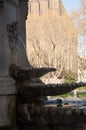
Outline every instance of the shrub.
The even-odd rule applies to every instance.
[[[76,81],[76,77],[77,77],[75,73],[69,70],[70,71],[66,71],[64,75],[64,82],[67,83],[75,83]]]

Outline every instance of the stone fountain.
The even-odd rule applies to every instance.
[[[28,8],[27,4],[28,0],[0,0],[0,53],[0,130],[17,130],[17,125],[19,130],[26,130],[31,128],[31,130],[37,130],[38,128],[41,130],[45,128],[45,126],[47,126],[46,130],[49,129],[49,124],[53,130],[54,130],[54,124],[59,125],[60,121],[59,120],[63,121],[64,120],[60,119],[60,114],[66,117],[65,110],[61,108],[59,108],[59,110],[56,108],[53,109],[45,108],[43,103],[44,97],[45,96],[50,96],[62,94],[69,92],[74,89],[79,87],[86,86],[86,83],[64,84],[51,84],[45,85],[39,78],[43,75],[49,72],[57,70],[54,68],[33,68],[28,61],[27,58],[25,47],[26,39],[26,27],[25,23],[27,16]],[[78,114],[77,118],[78,118],[81,111],[81,109],[77,111],[77,110],[73,111],[68,109],[66,112],[67,114],[67,121],[62,124],[67,125],[68,118],[70,118],[69,124],[74,121],[68,115],[77,114]],[[81,121],[86,121],[85,117],[84,116],[83,120],[78,120]],[[83,110],[82,112],[85,116],[85,110]],[[58,113],[58,116],[56,116],[56,113]],[[34,78],[36,80],[31,80]],[[76,121],[76,119],[74,123],[78,122]],[[49,114],[50,112],[50,116],[49,118]],[[55,116],[55,118],[52,117]]]

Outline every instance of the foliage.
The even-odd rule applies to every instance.
[[[70,71],[66,71],[64,75],[64,82],[67,83],[72,83],[76,82],[76,74],[73,72],[69,70]]]

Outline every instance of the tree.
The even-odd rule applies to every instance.
[[[80,80],[85,81],[86,78],[85,73],[86,69],[85,68],[85,64],[86,50],[86,1],[85,0],[81,0],[81,8],[77,10],[73,11],[72,10],[71,16],[77,28],[78,32],[78,80],[80,81],[82,81]]]
[[[76,70],[77,64],[77,32],[67,13],[66,12],[61,16],[56,12],[58,11],[50,11],[49,9],[49,11],[45,13],[40,16],[35,14],[30,14],[28,17],[27,25],[27,29],[29,33],[27,39],[27,51],[30,61],[33,66],[40,67],[40,66],[45,67],[45,66],[49,67],[53,67],[57,68],[57,72],[54,74],[58,77],[61,77],[62,74],[65,69],[69,70],[69,69],[74,71],[74,72],[78,70]]]
[[[77,28],[78,32],[78,37],[79,43],[78,48],[79,54],[85,56],[86,54],[86,1],[85,0],[81,0],[81,8],[77,10],[72,11],[71,16]]]

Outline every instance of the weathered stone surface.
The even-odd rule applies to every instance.
[[[3,8],[0,7],[0,127],[5,127],[9,126],[14,127],[16,120],[16,113],[15,115],[16,107],[16,97],[15,95],[17,92],[15,84],[15,81],[10,77],[9,72],[9,68],[10,64],[15,63],[17,65],[19,65],[19,59],[18,55],[19,55],[18,49],[19,45],[19,25],[17,13],[19,4],[19,0],[5,0],[3,4]]]
[[[19,84],[20,88],[21,94],[25,94],[24,93],[28,94],[28,92],[32,93],[32,95],[36,97],[41,96],[51,96],[64,94],[69,92],[77,88],[81,87],[86,86],[86,83],[80,83],[82,82],[78,83],[73,83],[69,84],[71,83],[67,84],[66,83],[60,84],[50,84],[36,83],[35,84],[33,83],[29,84],[31,83],[27,84]]]
[[[16,107],[16,95],[17,91],[16,87],[15,82],[9,74],[9,66],[13,63],[14,63],[18,66],[20,66],[24,67],[29,66],[29,63],[27,59],[25,47],[26,37],[26,33],[25,22],[27,14],[27,0],[2,0],[0,6],[0,127],[2,127],[2,129],[9,129],[13,127],[14,127],[16,120],[16,113],[15,115]],[[8,126],[9,126],[9,128],[5,128]],[[2,7],[3,5],[3,9]]]
[[[0,127],[3,126],[8,126],[13,125],[13,127],[16,123],[16,104],[15,106],[16,102],[16,96],[8,95],[10,96],[6,95],[0,95]]]
[[[19,0],[19,3],[17,15],[20,29],[19,42],[19,51],[18,49],[19,53],[19,56],[18,54],[19,58],[19,66],[26,68],[26,67],[30,67],[31,66],[28,60],[26,50],[26,20],[28,12],[28,3],[27,5],[28,0]]]
[[[86,112],[85,108],[79,107],[67,107],[69,108],[63,107],[50,107],[46,106],[48,107],[42,106],[44,107],[40,106],[36,105],[37,104],[27,105],[21,104],[20,106],[20,110],[18,108],[18,111],[23,110],[24,111],[19,112],[22,114],[19,114],[19,118],[20,116],[19,120],[21,118],[24,119],[24,117],[22,118],[22,117],[24,114],[25,112],[25,115],[29,115],[29,119],[28,117],[27,119],[28,116],[25,116],[25,120],[29,122],[31,121],[37,125],[40,126],[44,126],[50,124],[56,124],[54,125],[58,124],[57,125],[61,123],[62,124],[67,124],[65,125],[71,124],[75,124],[73,123],[77,124],[82,122],[86,122],[86,117],[85,112]]]
[[[86,123],[86,116],[83,112],[85,111],[85,108],[79,107],[60,107],[62,108],[56,107],[44,106],[40,107],[42,106],[38,106],[35,104],[31,104],[33,105],[24,105],[28,108],[26,113],[26,108],[25,109],[25,114],[30,116],[29,121],[27,117],[29,116],[21,116],[24,115],[24,109],[23,110],[23,115],[21,111],[21,115],[20,113],[18,117],[19,118],[20,124],[19,126],[20,130],[29,130],[27,129],[35,130],[39,130],[37,129],[41,130],[43,128],[47,130],[76,130],[76,129],[79,130],[85,130],[86,126],[85,127]],[[20,106],[20,109],[25,108],[24,107],[22,103]]]
[[[34,78],[39,78],[45,74],[50,73],[48,72],[56,71],[56,69],[54,68],[32,68],[24,69],[19,67],[14,64],[11,64],[9,68],[10,77],[11,75],[12,77],[12,78],[16,80],[16,82],[20,83],[18,82],[22,83],[20,82],[24,83],[23,82],[28,80],[29,81]]]
[[[5,86],[9,84],[12,84],[10,85],[9,86],[9,90],[11,86],[12,87],[15,88],[13,79],[11,77],[10,79],[9,72],[9,66],[12,62],[16,62],[14,63],[18,64],[17,53],[17,52],[14,54],[11,52],[9,42],[8,34],[7,29],[7,25],[10,24],[8,25],[12,24],[12,23],[17,21],[16,14],[16,12],[18,0],[15,0],[14,2],[11,0],[7,0],[9,1],[5,1],[4,8],[1,8],[0,11],[0,84],[3,84],[1,85],[0,86],[0,88],[4,88],[4,85],[5,83]],[[3,83],[1,82],[4,82],[4,84]],[[12,92],[13,94],[13,91]]]

